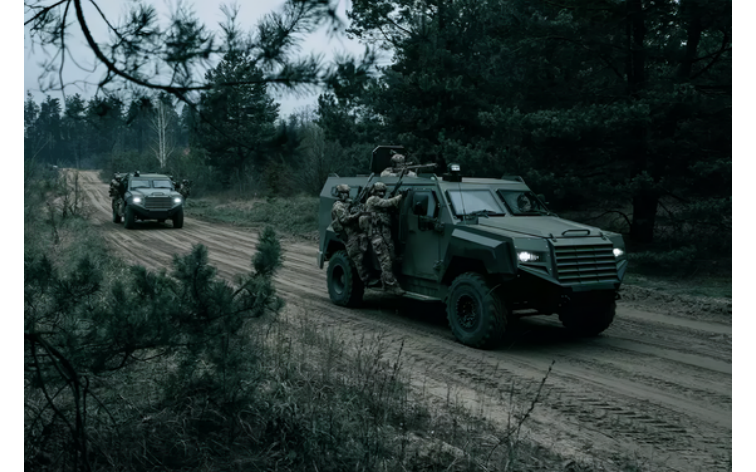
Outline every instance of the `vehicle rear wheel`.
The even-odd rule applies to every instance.
[[[327,273],[327,280],[329,295],[333,303],[341,306],[354,307],[359,305],[362,301],[364,293],[364,284],[358,275],[357,270],[345,250],[342,250],[335,253],[329,261]]]
[[[498,292],[482,275],[472,272],[468,272],[457,277],[451,285],[447,302],[447,317],[453,334],[461,343],[476,348],[489,349],[497,346],[503,341],[507,326],[508,316],[506,308]]]
[[[132,208],[127,205],[124,212],[123,224],[126,229],[133,229],[135,224],[135,214]]]
[[[121,223],[122,217],[118,214],[116,202],[114,201],[113,200],[112,207],[112,221],[115,223]]]
[[[179,209],[172,217],[172,223],[174,228],[181,228],[183,227],[184,217],[183,212],[183,208],[179,208]]]
[[[616,311],[616,303],[614,299],[614,293],[586,299],[577,305],[565,309],[559,313],[559,318],[564,327],[573,333],[582,336],[596,336],[605,330],[610,326],[614,319]]]

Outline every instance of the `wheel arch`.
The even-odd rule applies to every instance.
[[[487,277],[489,273],[483,261],[479,259],[460,256],[453,256],[450,263],[441,280],[444,285],[450,286],[453,281],[461,274],[469,272],[474,272]]]

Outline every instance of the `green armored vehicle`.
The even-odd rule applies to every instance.
[[[135,222],[141,220],[156,220],[161,223],[171,219],[174,228],[182,228],[184,219],[183,208],[185,198],[176,188],[176,184],[168,175],[149,173],[137,173],[115,173],[111,182],[109,193],[112,199],[112,216],[114,224],[123,222],[124,228],[131,229],[135,227]]]
[[[462,178],[458,165],[450,165],[450,173],[442,176],[420,173],[415,177],[378,177],[383,169],[390,166],[390,146],[379,146],[373,153],[370,177],[329,177],[320,196],[319,220],[320,240],[318,262],[320,269],[328,261],[327,281],[330,297],[336,305],[355,306],[361,302],[365,288],[345,250],[344,236],[331,227],[331,209],[336,197],[335,187],[340,184],[350,185],[353,199],[364,193],[363,189],[379,181],[404,194],[393,223],[397,259],[394,264],[394,274],[408,298],[444,302],[449,323],[456,338],[464,344],[480,348],[492,348],[501,342],[519,317],[540,314],[557,314],[565,328],[582,335],[596,335],[609,327],[615,317],[615,303],[627,266],[624,243],[621,235],[559,218],[548,209],[519,177],[489,178]],[[378,280],[378,265],[369,248],[365,259]],[[370,280],[368,288],[381,284]]]

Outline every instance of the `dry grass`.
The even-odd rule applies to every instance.
[[[310,240],[317,240],[317,218],[319,201],[317,197],[297,196],[286,198],[271,198],[248,200],[229,200],[222,197],[210,197],[202,199],[191,199],[187,202],[186,215],[239,226],[248,226],[252,227],[271,226],[278,232]]]

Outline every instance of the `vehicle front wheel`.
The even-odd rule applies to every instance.
[[[610,326],[614,319],[616,311],[616,304],[613,293],[587,299],[571,307],[565,309],[559,313],[559,318],[565,328],[577,335],[584,336],[596,336],[605,330]]]
[[[358,275],[357,270],[346,252],[342,250],[335,253],[329,261],[327,273],[327,282],[330,299],[337,305],[351,307],[358,306],[362,301],[364,293],[364,284]]]
[[[447,302],[447,315],[450,327],[455,337],[463,344],[477,348],[488,349],[498,346],[503,340],[507,326],[508,316],[506,308],[498,293],[490,283],[480,274],[469,272],[457,277],[451,285]]]
[[[174,228],[182,228],[183,226],[184,221],[183,208],[179,208],[177,212],[172,216],[172,223]]]
[[[135,224],[135,220],[136,216],[132,208],[127,205],[124,212],[123,224],[126,229],[133,229]]]

